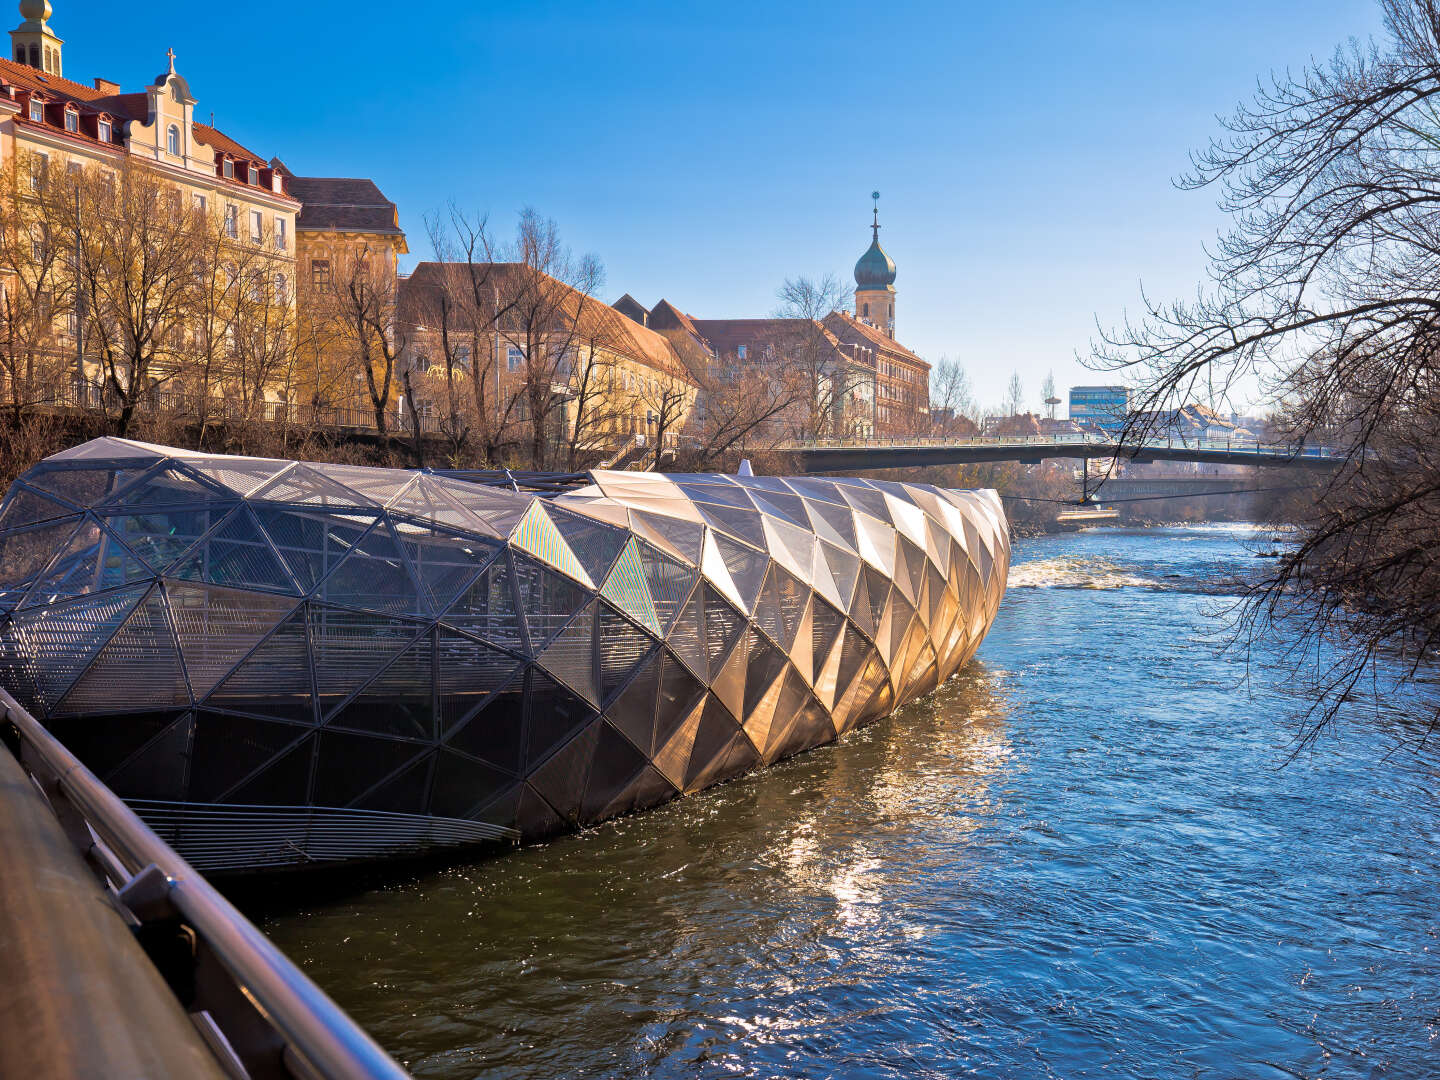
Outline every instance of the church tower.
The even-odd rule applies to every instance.
[[[62,76],[61,47],[64,43],[48,26],[48,20],[53,11],[49,0],[20,0],[19,9],[25,21],[9,33],[12,38],[12,54],[15,62],[27,65],[52,75]]]
[[[874,201],[872,228],[872,243],[856,264],[854,274],[856,283],[855,298],[855,316],[881,329],[891,338],[895,338],[895,265],[879,244],[878,202],[879,191],[871,193]]]

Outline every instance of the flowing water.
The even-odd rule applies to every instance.
[[[976,662],[932,697],[844,740],[714,791],[539,847],[270,917],[264,925],[279,944],[419,1077],[1048,1077],[1408,1077],[1440,1074],[1440,764],[1431,750],[1397,749],[1417,727],[1398,707],[1357,716],[1293,761],[1288,718],[1297,704],[1292,661],[1275,645],[1244,655],[1216,650],[1217,616],[1270,539],[1233,526],[1099,531],[1018,542],[1009,593]]]

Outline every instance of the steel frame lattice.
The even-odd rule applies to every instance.
[[[933,689],[971,658],[1000,605],[1008,566],[1008,531],[996,494],[867,480],[593,472],[589,484],[557,493],[499,489],[438,473],[207,455],[105,437],[50,457],[13,483],[0,510],[0,681],[200,869],[220,871],[379,858],[495,839],[534,839],[669,800],[826,742]]]

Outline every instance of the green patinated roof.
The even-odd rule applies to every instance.
[[[896,268],[893,261],[880,246],[877,237],[856,264],[853,272],[858,288],[878,289],[892,287],[896,276]]]

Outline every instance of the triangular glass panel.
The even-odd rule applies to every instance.
[[[735,738],[743,736],[739,726],[733,717],[713,698],[707,698],[685,774],[685,790],[692,792],[706,787],[720,779]]]
[[[32,490],[17,482],[12,484],[4,499],[3,508],[0,508],[0,532],[33,525],[43,521],[75,514],[76,508]]]
[[[704,711],[705,703],[703,699],[694,704],[691,710],[680,718],[668,740],[658,746],[652,758],[655,768],[678,790],[684,788],[686,772]]]
[[[470,583],[481,568],[501,550],[502,544],[396,517],[392,523],[401,545],[424,590],[423,596],[432,611],[444,610],[455,598],[460,589]]]
[[[698,565],[704,529],[703,525],[690,521],[639,510],[631,510],[631,520],[637,533],[657,544],[669,547],[673,552],[686,560],[692,565]]]
[[[629,538],[628,531],[605,525],[592,519],[568,512],[556,507],[548,507],[547,515],[563,537],[567,545],[583,566],[590,581],[596,583],[603,581]]]
[[[418,474],[406,470],[355,465],[325,463],[315,466],[316,470],[329,479],[340,483],[376,504],[385,505],[407,487]]]
[[[759,512],[754,510],[746,510],[709,504],[697,504],[697,507],[712,527],[757,547],[764,547],[766,543],[765,534]]]
[[[808,529],[810,525],[805,510],[803,500],[796,495],[772,493],[767,492],[763,494],[753,492],[752,497],[757,508],[761,511],[798,527]]]
[[[315,677],[322,713],[327,713],[367,683],[392,659],[413,644],[422,630],[422,625],[380,615],[344,610],[313,603],[308,606],[308,624]]]
[[[833,481],[827,479],[808,477],[789,477],[786,481],[798,494],[810,498],[845,505],[845,501]]]
[[[420,600],[419,588],[388,524],[383,520],[357,541],[347,555],[321,585],[317,598],[345,606],[398,614],[421,614],[425,609]]]
[[[538,668],[532,668],[526,701],[526,770],[531,771],[558,746],[597,716],[595,708]]]
[[[719,506],[752,510],[753,506],[748,493],[740,486],[727,482],[715,482],[703,480],[677,481],[676,487],[692,500]]]
[[[533,654],[541,652],[562,628],[589,599],[589,594],[573,581],[522,555],[514,554],[513,559],[516,588],[528,633],[529,647]]]
[[[182,507],[199,505],[211,502],[233,502],[236,496],[229,490],[192,474],[178,466],[170,466],[148,474],[141,483],[130,485],[104,505],[113,512],[124,509],[135,514],[166,507]]]
[[[427,739],[437,737],[435,718],[434,640],[432,631],[416,641],[384,668],[372,681],[325,719],[325,726],[375,733],[388,736]]]
[[[44,462],[26,474],[24,478],[27,485],[57,496],[79,507],[90,507],[111,497],[149,471],[145,468],[134,469],[102,465],[77,468],[64,468]]]
[[[130,615],[56,707],[58,713],[75,713],[113,711],[138,698],[154,708],[189,706],[190,695],[164,601],[159,591],[154,589]]]
[[[82,523],[44,574],[26,596],[23,602],[24,607],[49,604],[130,584],[153,577],[155,573],[109,534],[87,518]]]
[[[319,736],[313,799],[316,806],[339,807],[347,806],[426,752],[427,748],[420,744],[374,737],[362,734],[326,729]]]
[[[607,577],[601,590],[601,596],[636,620],[657,636],[663,633],[660,621],[646,583],[644,568],[640,556],[638,540],[632,537]]]
[[[248,507],[242,506],[216,529],[206,536],[170,570],[167,576],[239,588],[296,594],[295,584],[255,522]]]
[[[580,823],[580,806],[594,753],[600,721],[595,720],[558,749],[529,775],[529,782],[570,824]]]
[[[810,525],[821,538],[853,551],[857,543],[853,511],[847,507],[828,502],[813,500],[806,504]]]
[[[138,586],[121,591],[102,594],[71,603],[35,608],[14,616],[6,629],[7,653],[13,650],[16,654],[5,659],[35,678],[35,690],[45,709],[50,709],[132,611],[145,594],[146,586]]]
[[[524,765],[525,740],[524,717],[527,698],[525,669],[519,669],[488,699],[471,718],[445,736],[445,743],[462,752],[481,759],[513,774],[519,774]],[[546,684],[550,683],[549,677],[540,676]]]
[[[596,817],[602,819],[651,808],[673,799],[679,792],[654,766],[646,764],[633,780]]]
[[[513,815],[513,827],[520,832],[525,841],[539,840],[564,830],[568,825],[555,809],[540,794],[527,784],[522,784],[520,796]]]
[[[716,535],[714,530],[707,530],[703,548],[701,567],[705,578],[737,606],[746,607],[731,578],[727,567],[716,543]]]
[[[709,677],[707,651],[705,647],[706,628],[702,590],[697,590],[691,600],[686,604],[665,638],[666,645],[703,681],[708,681]]]
[[[648,754],[655,749],[654,732],[659,690],[659,678],[664,659],[663,653],[656,651],[645,661],[631,680],[605,708],[606,717],[640,748]]]
[[[755,607],[755,621],[784,651],[790,648],[811,593],[811,589],[772,560],[761,596]]]
[[[186,672],[196,698],[203,698],[284,618],[294,610],[297,602],[289,598],[252,592],[197,586],[171,582],[165,587]]]
[[[844,616],[817,596],[813,602],[811,611],[812,629],[812,654],[817,665],[823,662],[836,638],[845,626]]]
[[[747,624],[743,615],[732,607],[714,590],[707,586],[704,590],[705,608],[705,624],[704,643],[707,655],[709,672],[717,671],[720,660],[728,654],[736,639],[745,628]]]
[[[769,561],[765,553],[735,542],[724,536],[716,534],[715,542],[746,612],[753,610],[753,605],[763,583],[765,571]]]
[[[869,620],[873,633],[877,633],[892,587],[890,578],[866,565],[861,572],[865,580],[870,608]]]
[[[748,717],[754,710],[762,697],[787,665],[787,657],[752,629],[749,633],[747,652],[747,667],[744,716]]]
[[[301,726],[201,710],[196,714],[190,760],[190,772],[187,801],[206,803],[219,801],[230,789],[270,761],[279,757],[311,729]]]
[[[852,599],[849,612],[849,619],[867,635],[873,635],[875,630],[870,602],[867,573],[863,572],[857,575],[856,591]]]
[[[713,665],[715,672],[711,686],[712,694],[739,720],[743,719],[745,680],[748,667],[747,635],[740,635],[729,655]]]
[[[57,520],[27,529],[9,533],[0,539],[0,608],[11,608],[18,604],[35,578],[67,543],[78,528],[84,528],[79,518],[71,518]]]
[[[668,741],[672,733],[695,703],[703,694],[705,687],[684,665],[667,653],[660,672],[655,725],[655,744],[660,745]]]
[[[897,535],[892,527],[860,513],[856,516],[857,534],[857,551],[868,564],[878,570],[888,578],[895,574],[895,548]]]
[[[466,509],[453,499],[442,484],[434,477],[421,475],[388,502],[387,508],[393,512],[408,514],[463,530],[475,532],[488,537],[498,538],[496,532],[476,514]]]
[[[437,661],[436,684],[442,732],[449,731],[483,702],[510,682],[521,662],[514,656],[464,635],[441,627],[437,634]]]
[[[598,700],[605,703],[628,681],[638,665],[656,645],[655,639],[647,635],[602,601],[599,605],[596,646],[599,665]]]
[[[595,620],[596,606],[593,602],[582,609],[573,622],[560,632],[539,656],[540,663],[555,677],[594,705],[600,701],[596,672]]]
[[[438,489],[453,499],[458,506],[475,515],[484,529],[492,531],[499,537],[509,536],[535,500],[532,495],[496,488],[451,477],[428,476],[423,479],[426,490]]]
[[[765,526],[768,538],[768,550],[773,561],[780,563],[791,573],[808,584],[812,573],[813,556],[815,537],[811,531],[774,519],[767,519]]]
[[[875,489],[845,486],[840,488],[846,501],[857,510],[874,520],[887,525],[891,525],[890,510],[883,494]],[[864,525],[863,521],[857,523]]]
[[[352,803],[356,808],[396,813],[428,813],[431,774],[437,767],[436,754],[426,754],[405,767],[398,773],[388,778]]]
[[[647,589],[654,607],[661,634],[668,630],[691,593],[699,574],[696,569],[668,557],[646,543],[638,542],[637,548]]]
[[[303,807],[310,803],[309,788],[312,769],[315,737],[310,734],[257,774],[247,779],[241,786],[226,793],[222,801],[244,805],[249,804]]]
[[[308,724],[316,723],[311,686],[310,652],[307,644],[305,611],[298,611],[285,621],[211,693],[204,703],[213,707]]]
[[[510,537],[514,546],[534,556],[543,563],[581,582],[590,589],[596,587],[581,563],[569,547],[561,533],[551,520],[541,500],[536,498]]]
[[[609,724],[602,721],[596,725],[595,742],[584,794],[581,801],[580,818],[587,823],[601,820],[611,805],[647,765],[647,756],[640,751],[620,732]]]
[[[131,551],[157,572],[162,572],[179,558],[203,535],[229,513],[233,506],[217,505],[212,509],[160,511],[136,515],[110,516],[102,519],[104,525]]]
[[[325,507],[375,509],[379,505],[374,501],[306,465],[298,464],[251,494],[250,498],[273,502]]]
[[[170,801],[186,800],[186,774],[194,723],[193,714],[186,712],[172,723],[127,761],[104,776],[105,782],[117,792],[123,792],[126,799],[152,799]],[[128,717],[119,722],[128,723]]]
[[[848,609],[854,593],[855,583],[860,571],[861,561],[857,556],[822,540],[818,543],[817,548],[828,567],[828,576],[833,585],[832,590],[826,590],[827,597],[843,609]],[[815,568],[817,589],[822,569],[818,562]]]
[[[140,750],[160,737],[179,722],[189,723],[190,712],[172,709],[163,711],[135,713],[99,718],[88,716],[46,718],[45,728],[102,780],[111,776],[128,761],[133,760]],[[182,769],[174,770],[184,776]]]
[[[231,457],[218,456],[214,458],[187,462],[188,469],[209,479],[237,495],[246,496],[276,475],[280,470],[288,467],[289,463],[281,460],[250,460]]]
[[[374,516],[361,513],[334,513],[318,510],[283,509],[265,506],[253,507],[256,518],[280,553],[302,591],[307,593],[339,563],[376,520]]]
[[[468,758],[441,750],[437,758],[429,812],[440,817],[465,818],[479,806],[490,803],[498,794],[517,783],[512,775]]]
[[[525,648],[524,629],[516,600],[514,576],[508,555],[502,552],[455,600],[441,617],[443,623],[510,650],[518,652]],[[532,573],[540,573],[537,566]]]

